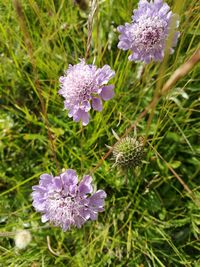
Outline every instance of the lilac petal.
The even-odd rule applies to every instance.
[[[85,110],[78,109],[78,111],[73,116],[74,121],[78,122],[78,121],[82,120],[82,123],[84,126],[88,124],[89,122],[89,116],[88,112],[84,111]]]
[[[104,198],[108,197],[107,196],[106,192],[103,190],[98,190],[94,195],[96,196],[94,197]]]
[[[77,185],[70,185],[69,188],[69,193],[73,198],[76,194],[77,190]]]
[[[117,29],[119,32],[123,32],[125,28],[126,27],[121,25],[117,27]]]
[[[93,97],[92,100],[92,106],[94,110],[101,111],[103,107],[102,104],[102,102],[100,98],[97,98]]]
[[[89,209],[83,206],[81,207],[83,208],[79,208],[79,213],[78,217],[80,217],[85,221],[89,219],[90,217],[90,213]]]
[[[95,211],[91,210],[90,213],[90,219],[93,221],[97,219],[98,215],[99,214]]]
[[[88,208],[84,208],[82,212],[84,218],[87,220],[90,218],[90,212]]]
[[[46,191],[46,189],[40,186],[32,186],[32,189],[36,191],[41,193],[45,193]]]
[[[142,56],[142,60],[147,64],[150,63],[151,59],[151,56],[149,55],[145,55],[147,56]]]
[[[65,232],[70,229],[70,226],[71,222],[69,221],[65,221],[63,225],[62,226],[63,231]]]
[[[43,203],[46,199],[46,194],[41,194],[43,195],[37,193],[39,192],[35,191],[34,191],[31,195],[34,201],[38,203]]]
[[[170,9],[171,8],[167,5],[169,4],[164,3],[160,9],[159,10],[159,15],[164,16]]]
[[[104,199],[98,198],[92,198],[91,200],[90,198],[90,202],[89,205],[94,207],[97,208],[97,211],[99,207],[100,209],[104,204]]]
[[[61,191],[62,187],[62,179],[61,181],[60,177],[56,177],[53,181],[55,186],[57,190],[57,191]]]
[[[61,178],[62,178],[64,184],[68,186],[72,185],[76,185],[78,183],[78,179],[76,171],[75,171],[72,169],[68,169],[68,170],[61,174]]]
[[[46,216],[48,215],[43,214],[45,215],[42,215],[41,220],[44,224],[46,222],[50,219]]]
[[[76,194],[78,179],[78,178],[76,173],[77,172],[72,169],[68,169],[67,171],[61,174],[61,178],[63,182],[64,188],[63,190],[66,195],[69,195],[74,196]]]
[[[114,87],[113,85],[110,85],[102,87],[102,91],[101,91],[100,95],[102,98],[102,99],[106,101],[107,100],[111,99],[114,95]]]
[[[80,109],[86,111],[84,112],[88,112],[91,108],[90,102],[89,101],[85,101],[85,103],[84,101],[80,107]]]
[[[77,216],[76,218],[75,216],[75,224],[78,228],[82,228],[80,227],[85,223],[86,219],[81,216]]]
[[[76,122],[80,121],[82,113],[82,112],[79,108],[74,114],[70,112],[71,113],[67,115],[69,115],[69,117],[73,116],[73,120]]]
[[[89,114],[87,112],[83,111],[81,113],[81,117],[83,126],[86,126],[89,122]]]
[[[78,189],[80,196],[84,196],[86,194],[92,193],[93,189],[91,184],[92,180],[92,177],[88,175],[85,175],[79,185]]]
[[[37,210],[35,211],[44,212],[45,210],[45,202],[44,201],[42,202],[38,201],[34,201],[32,205],[33,205],[33,207]]]
[[[104,197],[105,199],[107,195],[106,195],[105,191],[101,190],[98,191],[92,195],[89,199],[90,199],[90,205],[100,207],[102,207],[104,202]]]
[[[69,109],[68,116],[69,117],[71,117],[78,116],[76,115],[79,109],[79,107],[77,106],[71,106],[71,104],[66,101],[64,101],[65,109]]]
[[[72,169],[69,169],[64,172],[69,176],[73,177],[73,183],[77,183],[77,179],[78,180],[76,171]]]
[[[39,203],[43,203],[46,199],[46,196],[45,198],[46,194],[41,194],[36,191],[33,191],[31,195],[34,201]]]
[[[135,52],[129,56],[128,59],[131,61],[136,61],[140,59],[140,54],[139,54]]]
[[[89,198],[87,198],[87,195],[80,196],[80,193],[79,195],[79,204],[85,207],[88,207],[89,203]]]
[[[109,80],[113,77],[114,77],[115,73],[116,72],[112,71],[109,65],[105,65],[100,69],[98,69],[96,74],[97,76],[97,82],[99,86],[100,84],[100,86],[108,83]]]
[[[164,52],[163,51],[159,51],[155,53],[154,56],[155,60],[158,61],[162,61],[162,60],[164,56]]]
[[[42,183],[48,184],[52,182],[52,180],[53,176],[48,174],[42,174],[40,177]]]
[[[33,191],[31,194],[32,198],[35,199],[39,199],[45,195],[39,191]]]
[[[65,77],[63,76],[62,75],[59,79],[60,84],[61,83],[64,83]]]
[[[128,50],[130,47],[130,42],[126,39],[122,40],[121,39],[117,46],[118,48],[124,50]]]

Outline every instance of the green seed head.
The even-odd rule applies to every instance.
[[[144,145],[143,138],[137,138],[139,139],[128,137],[124,137],[126,138],[122,138],[116,145],[113,150],[113,156],[115,160],[115,164],[124,169],[125,169],[138,166],[141,164],[142,160],[144,157]]]

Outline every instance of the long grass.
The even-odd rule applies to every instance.
[[[152,63],[145,65],[128,61],[128,53],[117,49],[118,37],[116,27],[126,21],[130,21],[132,11],[137,5],[137,1],[114,0],[98,1],[93,21],[91,41],[87,57],[90,64],[94,61],[100,67],[107,63],[117,72],[113,82],[115,86],[115,98],[105,103],[102,113],[91,112],[91,121],[87,127],[74,123],[63,109],[63,99],[58,94],[59,78],[70,64],[76,64],[80,58],[85,58],[88,42],[88,22],[89,10],[83,10],[72,1],[34,0],[0,1],[0,155],[1,159],[0,172],[0,201],[1,205],[0,220],[0,266],[26,266],[36,267],[55,266],[90,267],[94,266],[165,267],[187,266],[200,267],[200,190],[200,113],[199,80],[200,66],[197,65],[174,85],[169,92],[161,97],[157,105],[147,111],[137,124],[136,129],[137,135],[147,138],[145,150],[146,154],[142,167],[126,174],[113,167],[112,155],[104,157],[108,151],[106,145],[113,146],[116,142],[112,129],[121,137],[132,126],[129,136],[134,136],[134,124],[155,97],[155,91],[160,90],[176,69],[189,59],[198,48],[200,40],[200,6],[198,0],[184,0],[166,1],[180,17],[180,38],[174,54],[164,63]],[[42,224],[40,215],[33,210],[31,196],[32,186],[37,184],[42,173],[58,174],[64,168],[76,169],[80,177],[84,174],[91,173],[97,186],[107,192],[105,212],[99,215],[98,221],[86,223],[81,229],[73,229],[66,233],[48,224]],[[12,236],[2,234],[24,228],[30,230],[33,239],[25,250],[16,250]]]

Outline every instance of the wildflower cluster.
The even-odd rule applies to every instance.
[[[58,176],[54,177],[48,174],[41,175],[39,185],[33,187],[33,191],[32,195],[34,208],[38,211],[42,213],[42,222],[50,221],[53,225],[61,227],[65,231],[75,226],[79,228],[88,220],[96,220],[99,212],[104,211],[104,201],[106,197],[105,191],[99,190],[93,193],[92,180],[91,176],[85,175],[82,180],[78,183],[78,177],[75,170],[69,169]],[[117,28],[120,33],[118,48],[125,50],[131,50],[132,54],[128,57],[130,61],[142,61],[148,64],[151,60],[160,61],[163,59],[166,47],[166,41],[171,33],[173,36],[170,52],[173,53],[173,48],[177,43],[179,32],[174,30],[178,25],[178,20],[170,10],[169,6],[161,0],[156,0],[148,2],[147,0],[139,0],[138,9],[133,11],[132,22],[122,25]],[[114,96],[114,85],[107,83],[115,76],[115,72],[111,69],[109,65],[104,65],[101,69],[93,64],[86,64],[85,60],[81,59],[79,63],[74,65],[70,65],[64,75],[60,77],[60,89],[58,93],[64,97],[64,106],[68,111],[68,116],[73,118],[75,122],[81,121],[84,126],[88,124],[90,119],[89,111],[92,109],[96,111],[102,111],[103,107],[102,100],[106,101],[110,99]],[[144,156],[144,145],[141,139],[126,137],[118,142],[113,151],[115,162],[123,168],[139,166]],[[175,21],[175,28],[173,25]]]
[[[74,121],[82,120],[82,125],[87,125],[89,122],[89,111],[91,107],[95,110],[100,111],[102,110],[102,100],[106,101],[110,99],[114,96],[113,85],[106,85],[111,78],[115,75],[115,72],[111,70],[110,66],[106,65],[102,68],[98,68],[94,65],[86,65],[84,58],[79,63],[73,66],[69,65],[68,69],[65,74],[65,76],[60,77],[61,88],[59,92],[65,99],[64,103],[65,109],[69,110],[68,116],[73,117]]]
[[[103,190],[99,190],[92,195],[93,189],[91,184],[92,180],[92,177],[88,175],[85,175],[78,185],[78,178],[75,170],[69,169],[63,173],[59,176],[53,177],[52,175],[46,174],[41,175],[39,185],[37,186],[33,186],[33,191],[32,195],[33,199],[33,205],[37,211],[42,212],[42,222],[50,221],[52,223],[56,226],[60,226],[64,231],[68,230],[72,226],[77,226],[79,229],[88,219],[96,220],[98,213],[103,211],[104,201],[106,194]]]
[[[166,45],[166,41],[169,35],[171,30],[173,31],[172,27],[174,22],[178,27],[178,18],[170,11],[170,7],[165,3],[161,0],[157,0],[149,2],[145,0],[140,0],[138,9],[133,11],[134,15],[132,17],[132,23],[126,23],[125,26],[119,26],[118,31],[120,32],[118,48],[125,50],[131,49],[132,53],[129,57],[129,60],[134,61],[143,61],[148,64],[151,60],[157,61],[161,61],[163,58]],[[173,48],[176,44],[178,39],[179,33],[177,30],[174,34],[173,40],[171,45],[170,52],[173,53]]]

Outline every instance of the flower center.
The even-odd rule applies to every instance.
[[[137,22],[137,26],[132,29],[132,31],[134,42],[139,50],[146,51],[158,48],[161,44],[166,38],[166,34],[164,30],[165,26],[163,21],[156,17],[154,18],[149,18],[143,17]]]
[[[63,227],[63,226],[65,222],[69,222],[70,224],[74,224],[74,215],[78,213],[77,206],[74,199],[71,197],[64,197],[57,193],[56,192],[53,196],[49,197],[47,204],[47,208],[48,212],[50,215],[51,221],[54,225]]]
[[[139,36],[140,40],[143,45],[146,45],[151,47],[155,45],[160,42],[160,37],[162,33],[162,29],[161,28],[157,28],[147,27],[146,28]]]
[[[91,81],[85,81],[85,84],[83,80],[83,84],[82,84],[78,93],[78,97],[80,100],[80,102],[88,101],[90,98],[92,91],[92,90],[95,85],[93,81],[94,80],[89,80]]]
[[[66,99],[70,106],[71,105],[75,103],[81,105],[86,102],[90,101],[92,93],[94,93],[96,89],[96,83],[94,77],[95,70],[88,68],[88,66],[84,66],[82,70],[78,69],[74,71],[75,72],[69,74],[65,81],[67,90]]]

